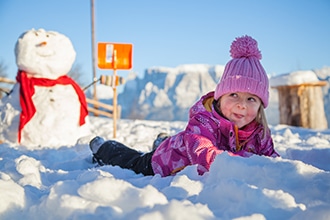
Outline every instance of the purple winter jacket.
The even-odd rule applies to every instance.
[[[162,176],[166,176],[174,174],[189,165],[197,164],[200,176],[209,169],[216,156],[224,151],[228,151],[232,155],[236,155],[248,157],[254,154],[275,157],[280,155],[274,149],[270,131],[266,131],[266,136],[262,139],[264,127],[254,121],[247,125],[242,129],[235,131],[235,125],[227,119],[217,113],[212,104],[214,92],[210,92],[204,96],[190,108],[188,125],[185,130],[178,133],[166,139],[157,149],[154,153],[152,159],[152,166],[154,173]],[[236,141],[237,137],[239,141]]]

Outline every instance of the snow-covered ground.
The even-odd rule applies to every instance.
[[[113,134],[113,119],[90,116],[92,135],[80,139],[75,146],[64,146],[57,149],[42,146],[38,149],[30,150],[24,147],[9,143],[0,143],[0,219],[153,219],[265,219],[330,219],[330,129],[322,130],[315,130],[276,124],[270,126],[276,150],[281,154],[280,158],[253,156],[249,158],[232,157],[225,153],[218,155],[210,171],[202,176],[198,175],[195,166],[187,167],[176,175],[167,177],[138,175],[132,171],[110,166],[99,167],[93,164],[88,142],[95,134],[111,140]],[[142,151],[150,150],[152,142],[159,132],[175,133],[185,128],[186,121],[159,121],[120,119],[117,125],[117,140]],[[269,113],[267,117],[275,117]],[[330,109],[326,103],[325,109]]]
[[[88,146],[89,138],[81,139],[78,144],[72,147],[63,147],[57,150],[44,148],[37,150],[30,150],[5,144],[0,144],[0,219],[140,219],[289,219],[330,219],[330,130],[319,131],[279,125],[271,128],[276,149],[283,157],[274,159],[266,157],[254,156],[250,158],[232,157],[225,153],[217,157],[209,172],[202,176],[197,175],[195,166],[188,167],[175,176],[166,177],[137,175],[132,171],[110,166],[98,167],[93,163]],[[164,131],[172,134],[186,127],[184,122],[129,120],[118,121],[117,140],[142,151],[148,151],[155,136]],[[111,119],[91,117],[93,132],[106,138],[112,138],[113,123]]]

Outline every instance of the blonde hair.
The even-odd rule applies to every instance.
[[[269,130],[268,124],[263,104],[261,104],[259,108],[258,113],[256,119],[255,119],[257,123],[261,124],[263,127],[263,133],[262,138],[265,138],[266,135]]]

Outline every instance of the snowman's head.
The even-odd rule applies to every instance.
[[[43,78],[56,79],[60,76],[65,75],[70,71],[74,62],[76,55],[76,53],[70,40],[65,36],[57,32],[51,31],[46,31],[43,29],[36,30],[32,29],[22,34],[17,41],[15,47],[16,64],[17,64],[19,70],[23,70],[33,77]]]

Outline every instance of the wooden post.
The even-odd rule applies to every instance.
[[[96,73],[96,64],[95,59],[96,61],[95,54],[96,56],[95,47],[95,22],[94,5],[94,0],[91,0],[91,27],[92,47],[92,59],[93,77],[93,81],[95,81],[97,80]],[[94,82],[93,89],[93,99],[96,100],[97,100],[97,94],[96,85]],[[95,117],[96,116],[98,115],[94,113]],[[97,108],[97,106],[95,106],[93,107]]]
[[[113,52],[113,63],[114,67],[113,72],[113,105],[114,109],[113,110],[113,138],[116,138],[117,118],[117,95],[116,80],[116,70],[117,64],[116,66],[117,58],[117,52],[115,49]]]
[[[306,83],[297,85],[279,86],[275,87],[278,91],[279,101],[280,123],[285,124],[307,128],[318,129],[325,129],[328,127],[324,109],[324,105],[322,91],[321,87],[326,85],[326,82],[320,81],[321,82],[310,83]]]

